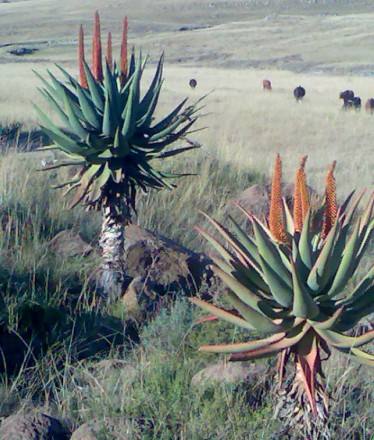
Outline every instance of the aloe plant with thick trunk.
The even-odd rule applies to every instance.
[[[262,223],[251,213],[238,206],[253,226],[253,236],[247,234],[233,218],[231,231],[210,217],[205,215],[228,245],[224,245],[212,235],[198,228],[200,232],[215,248],[217,255],[213,255],[213,270],[227,286],[225,297],[232,308],[227,310],[196,298],[190,301],[214,315],[201,321],[221,318],[231,324],[239,326],[251,332],[255,331],[264,335],[263,339],[244,342],[200,347],[201,351],[228,354],[230,361],[245,361],[277,355],[278,396],[277,417],[286,421],[287,429],[292,428],[308,438],[318,438],[325,431],[328,418],[328,396],[323,378],[322,362],[330,356],[332,348],[352,360],[370,367],[374,367],[374,357],[360,348],[374,339],[374,330],[368,331],[360,336],[348,336],[343,332],[352,331],[360,320],[374,311],[374,267],[360,274],[358,282],[354,285],[352,279],[367,249],[374,230],[373,208],[374,204],[374,193],[370,197],[368,203],[362,214],[355,218],[362,193],[354,199],[352,192],[339,208],[336,202],[336,188],[334,175],[335,161],[327,172],[323,222],[313,221],[318,214],[311,210],[306,183],[305,167],[306,157],[302,157],[296,177],[293,214],[281,194],[281,157],[277,155],[273,179],[269,220],[267,224]],[[286,367],[293,365],[293,380],[284,381]]]
[[[106,299],[111,300],[121,295],[124,278],[123,265],[123,254],[126,226],[132,221],[132,213],[136,211],[136,196],[138,191],[172,189],[176,186],[168,180],[183,176],[180,174],[169,173],[157,168],[161,161],[198,147],[190,144],[170,150],[168,146],[184,139],[196,120],[197,104],[185,107],[186,100],[182,101],[167,115],[159,121],[154,120],[163,81],[162,77],[164,58],[161,54],[152,82],[145,93],[141,94],[141,80],[146,62],[140,53],[136,57],[134,50],[127,60],[127,17],[124,21],[120,61],[117,65],[112,58],[112,35],[108,36],[106,62],[102,64],[102,55],[99,16],[96,12],[93,42],[92,68],[85,62],[83,27],[79,32],[79,81],[58,66],[65,80],[59,80],[49,71],[49,81],[37,74],[44,86],[39,90],[52,109],[60,118],[63,128],[52,122],[45,112],[35,106],[42,123],[42,128],[54,144],[43,149],[60,149],[66,159],[44,169],[48,170],[68,166],[78,166],[78,171],[74,178],[57,186],[66,189],[65,194],[74,193],[71,208],[81,203],[91,210],[100,210],[103,215],[100,243],[103,258],[101,284]]]

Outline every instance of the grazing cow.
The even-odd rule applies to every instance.
[[[354,92],[351,90],[346,90],[342,92],[341,92],[338,98],[343,100],[343,109],[346,110],[349,108],[352,108],[352,103],[349,104],[349,101],[352,101],[354,98]]]
[[[295,91],[293,92],[296,100],[298,102],[305,96],[306,92],[304,88],[300,86],[299,86],[293,90]]]
[[[271,81],[266,79],[262,81],[263,89],[264,91],[267,90],[271,91],[272,89]]]
[[[194,79],[190,79],[189,83],[190,87],[194,89],[197,85],[197,81]]]
[[[346,104],[343,108],[347,110],[348,109],[354,109],[357,111],[361,110],[361,98],[356,96],[356,97],[353,98],[348,100]]]
[[[365,106],[365,110],[370,113],[372,114],[374,111],[374,98],[370,98],[366,101]]]

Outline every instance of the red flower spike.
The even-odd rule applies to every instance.
[[[121,44],[120,63],[120,83],[122,88],[125,84],[127,79],[128,61],[128,44],[127,40],[128,28],[128,20],[126,16],[123,22],[123,28]]]
[[[92,73],[95,78],[98,82],[102,84],[103,82],[102,56],[101,40],[100,29],[100,20],[98,11],[96,11],[95,16],[95,22],[93,40],[93,51],[92,55],[93,59],[92,64]]]
[[[80,85],[86,89],[88,89],[88,85],[86,76],[84,68],[84,59],[85,61],[84,52],[84,36],[83,27],[81,24],[79,30],[78,52],[79,77],[80,79],[79,78]]]
[[[108,66],[111,71],[113,70],[113,66],[112,51],[112,35],[110,31],[108,34],[107,42],[107,46],[106,61]]]

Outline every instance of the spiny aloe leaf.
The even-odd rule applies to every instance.
[[[295,228],[293,218],[284,197],[282,197],[282,203],[284,218],[285,218],[286,228],[287,233],[293,236],[295,232]]]
[[[245,250],[248,258],[249,257],[252,263],[252,266],[260,267],[260,259],[257,248],[253,240],[249,235],[245,233],[235,220],[229,215],[229,218],[233,225],[232,227],[236,235],[238,240],[241,244]]]
[[[63,124],[68,126],[69,124],[69,120],[66,114],[62,109],[60,106],[50,93],[46,90],[38,89],[39,91],[53,109],[58,115],[60,119]]]
[[[236,308],[243,318],[249,322],[257,331],[265,333],[280,333],[284,331],[289,327],[290,321],[284,322],[280,325],[276,324],[270,319],[266,317],[261,313],[252,308],[239,299],[237,295],[232,292],[228,290],[225,292],[225,296],[234,308]]]
[[[269,337],[265,339],[241,343],[226,344],[218,345],[211,345],[203,346],[199,347],[199,351],[204,351],[208,352],[226,354],[246,352],[258,349],[262,349],[274,343],[278,342],[283,339],[286,335],[286,333],[281,333]]]
[[[319,309],[310,294],[306,285],[303,285],[295,268],[294,262],[292,264],[292,269],[293,291],[294,296],[293,301],[293,314],[298,317],[313,319],[315,317],[319,315]]]
[[[99,176],[94,179],[96,180],[93,181],[91,190],[89,194],[89,197],[92,202],[96,202],[102,195],[102,191],[103,187],[107,184],[111,176],[111,171],[108,166],[108,162],[107,164],[106,162],[103,170]]]
[[[341,307],[336,310],[332,316],[324,320],[318,321],[308,320],[311,326],[315,327],[321,330],[325,330],[330,329],[334,326],[339,319],[344,309],[345,308]]]
[[[230,261],[234,260],[234,256],[223,246],[210,234],[206,232],[200,228],[196,226],[195,225],[195,230],[205,238],[227,262],[232,262]]]
[[[348,295],[347,295],[345,299],[344,299],[338,302],[340,303],[338,304],[347,305],[361,298],[372,285],[373,287],[374,273],[374,264],[371,268],[363,278],[358,284],[354,290]]]
[[[345,355],[350,359],[360,363],[364,365],[374,367],[374,356],[370,354],[356,348],[348,349],[336,348],[338,351]]]
[[[301,260],[308,269],[312,269],[312,258],[311,239],[310,226],[311,214],[311,210],[309,209],[304,220],[303,227],[301,232],[299,241],[298,246]]]
[[[292,305],[293,299],[293,292],[291,287],[285,283],[281,277],[272,268],[265,259],[261,258],[261,265],[266,281],[270,288],[272,295],[279,305],[288,308]]]
[[[278,249],[268,236],[265,234],[263,229],[258,221],[252,215],[252,222],[253,226],[259,253],[262,258],[273,270],[283,281],[287,285],[292,288],[292,282],[291,275],[288,271],[284,265]]]
[[[250,330],[254,330],[254,327],[248,322],[242,318],[226,311],[209,303],[208,303],[197,298],[189,298],[189,301],[193,303],[209,313],[212,313],[225,321],[238,326],[245,329]]]
[[[245,361],[253,359],[258,359],[274,355],[297,344],[304,336],[310,328],[309,324],[304,322],[299,325],[294,327],[288,332],[286,337],[283,338],[279,341],[269,345],[260,349],[240,353],[232,354],[229,359],[231,361]]]
[[[86,94],[80,86],[78,85],[76,89],[77,96],[84,116],[88,123],[97,130],[101,130],[102,123],[101,119],[98,115],[98,112],[94,104],[91,100],[87,98]]]
[[[238,297],[242,301],[247,305],[266,317],[273,313],[272,308],[268,306],[263,299],[251,291],[245,286],[232,276],[217,267],[212,267],[213,272],[221,278],[224,282]],[[261,308],[258,306],[261,302]]]
[[[353,270],[358,249],[359,229],[360,224],[361,223],[357,222],[355,229],[353,233],[344,250],[339,267],[333,281],[332,285],[327,294],[328,298],[332,298],[336,295],[339,294],[353,274]]]
[[[150,128],[148,132],[150,136],[161,131],[165,130],[172,122],[177,116],[189,98],[185,98],[179,105],[175,107],[173,111],[172,111],[163,119],[154,126]]]
[[[84,69],[87,80],[88,85],[92,99],[96,107],[102,112],[104,111],[104,93],[101,87],[97,82],[92,73],[86,62],[84,61],[83,66],[84,64]]]
[[[310,272],[307,282],[308,286],[315,292],[320,292],[324,286],[322,285],[327,281],[328,265],[331,260],[331,256],[334,246],[335,240],[340,224],[339,220],[337,220],[334,225],[331,229],[328,235],[321,251]]]
[[[83,140],[85,139],[87,135],[87,131],[83,125],[82,125],[74,111],[72,107],[71,102],[67,95],[65,93],[63,99],[65,110],[69,120],[69,124],[73,132]]]
[[[331,330],[323,330],[319,328],[315,328],[316,332],[328,342],[328,343],[336,348],[343,348],[347,349],[356,348],[366,344],[374,340],[374,329],[360,336],[354,337],[347,336],[336,332]]]

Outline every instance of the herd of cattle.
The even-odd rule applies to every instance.
[[[355,109],[356,110],[361,110],[361,98],[355,95],[352,90],[346,90],[340,93],[339,98],[343,100],[343,104],[342,109],[345,110]],[[299,86],[294,89],[293,93],[296,101],[301,101],[306,94],[306,90],[301,86]],[[365,104],[365,110],[370,113],[374,113],[374,98],[369,98]],[[264,79],[262,83],[264,91],[272,91],[272,85],[270,80]],[[197,81],[194,79],[190,79],[189,83],[190,87],[194,89],[197,85]]]
[[[343,100],[343,105],[342,109],[347,110],[351,109],[360,110],[361,108],[361,98],[355,95],[352,90],[346,90],[340,93],[339,98]],[[300,101],[304,97],[306,93],[305,89],[301,86],[299,86],[294,89],[294,96],[296,101]],[[369,98],[365,104],[365,109],[367,112],[374,113],[374,98]],[[272,90],[272,86],[270,80],[263,80],[263,90]]]

